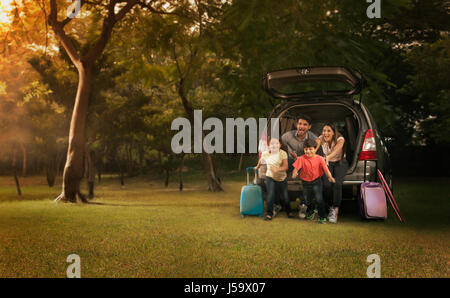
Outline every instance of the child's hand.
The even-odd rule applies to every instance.
[[[336,183],[335,179],[333,177],[329,177],[328,180],[333,183]]]

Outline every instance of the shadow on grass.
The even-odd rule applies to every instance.
[[[26,193],[28,194],[23,194],[20,196],[16,194],[14,196],[13,194],[9,195],[1,195],[0,200],[0,202],[13,202],[28,201],[49,200],[54,200],[57,196],[57,194],[54,195],[54,197],[47,194],[46,195],[42,194],[34,194]]]
[[[227,202],[227,203],[218,202],[200,203],[182,203],[178,202],[174,203],[160,203],[138,204],[127,204],[109,203],[95,202],[89,201],[86,205],[92,205],[118,207],[174,207],[172,206],[181,207],[229,207],[234,205]]]

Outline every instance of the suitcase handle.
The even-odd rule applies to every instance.
[[[250,167],[246,168],[246,170],[248,174],[250,170],[254,170],[256,173],[256,169],[255,171],[254,167]]]
[[[246,167],[247,179],[247,186],[249,183],[249,171],[253,170],[255,174],[255,179],[257,176],[257,170],[254,169],[254,167],[248,167],[247,169]]]

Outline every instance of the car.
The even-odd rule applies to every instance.
[[[377,181],[377,168],[382,172],[388,184],[392,188],[392,173],[389,155],[382,136],[369,109],[362,103],[362,93],[364,81],[361,72],[342,66],[322,66],[318,67],[300,67],[271,71],[264,74],[263,79],[263,89],[273,98],[281,100],[270,113],[268,119],[279,118],[279,136],[290,130],[295,130],[296,117],[301,113],[312,117],[312,124],[311,131],[319,136],[325,123],[331,122],[335,124],[337,129],[344,137],[346,141],[346,157],[349,167],[343,182],[343,198],[357,198],[360,186],[365,181]],[[301,196],[302,185],[299,179],[291,179],[288,173],[288,188],[290,200],[295,200]],[[259,159],[262,151],[267,150],[267,136],[263,134],[259,144]],[[259,179],[256,183],[263,184],[266,169],[263,165],[259,170]],[[270,120],[264,132],[269,135]]]

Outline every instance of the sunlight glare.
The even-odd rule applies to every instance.
[[[0,0],[0,28],[3,27],[8,24],[11,23],[12,19],[12,17],[10,14],[10,13],[13,9],[13,4],[12,6],[13,0]]]

